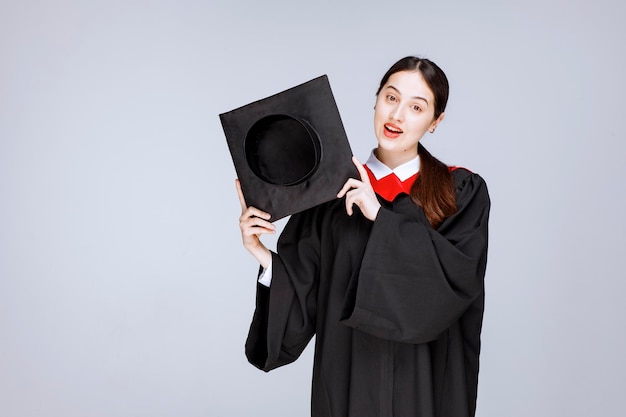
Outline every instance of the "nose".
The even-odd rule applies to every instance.
[[[391,110],[390,114],[390,118],[393,120],[402,121],[403,119],[404,113],[401,105],[395,105]]]

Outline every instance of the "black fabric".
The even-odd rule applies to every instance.
[[[352,154],[327,76],[324,75],[300,85],[226,113],[220,114],[220,118],[235,167],[247,203],[271,214],[273,221],[334,199],[346,180],[351,177],[358,177],[358,173],[351,160]]]
[[[464,169],[453,170],[457,193],[458,212],[433,231],[422,211],[404,193],[391,202],[380,199],[382,206],[375,222],[370,222],[358,213],[347,217],[343,200],[334,200],[291,217],[279,240],[278,253],[273,253],[273,276],[270,288],[258,287],[256,308],[246,344],[246,353],[250,362],[265,372],[296,360],[312,337],[316,335],[312,393],[312,417],[469,417],[475,414],[481,330],[484,305],[484,276],[487,256],[488,220],[490,202],[486,186],[481,177]]]
[[[289,186],[297,184],[307,179],[317,171],[321,157],[321,146],[319,138],[314,130],[305,122],[290,116],[282,115],[272,115],[264,118],[255,123],[249,131],[246,137],[245,146],[247,163],[256,176],[269,184]]]

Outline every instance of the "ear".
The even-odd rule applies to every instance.
[[[435,119],[431,125],[431,129],[432,127],[433,129],[437,127],[439,123],[440,123],[444,120],[445,116],[445,112],[442,112],[436,120]]]
[[[442,112],[437,119],[434,120],[431,124],[429,128],[429,130],[432,134],[436,128],[440,122],[441,123],[444,120],[445,116],[445,112]]]

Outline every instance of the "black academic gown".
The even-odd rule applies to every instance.
[[[401,194],[392,202],[381,201],[382,206],[375,221],[371,222],[357,212],[352,217],[346,214],[344,200],[336,200],[292,216],[279,239],[277,253],[272,253],[273,273],[270,289],[258,284],[256,308],[246,344],[246,353],[250,362],[265,372],[296,360],[315,333],[316,337],[312,390],[312,417],[469,417],[475,414],[481,329],[484,306],[484,277],[487,254],[487,227],[490,203],[486,185],[480,176],[463,169],[452,171],[456,187],[458,211],[435,231],[429,224],[422,210],[415,205],[406,194]]]

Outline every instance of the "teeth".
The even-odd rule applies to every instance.
[[[390,131],[396,133],[400,133],[403,132],[399,129],[392,128],[391,126],[385,125],[385,128]]]

